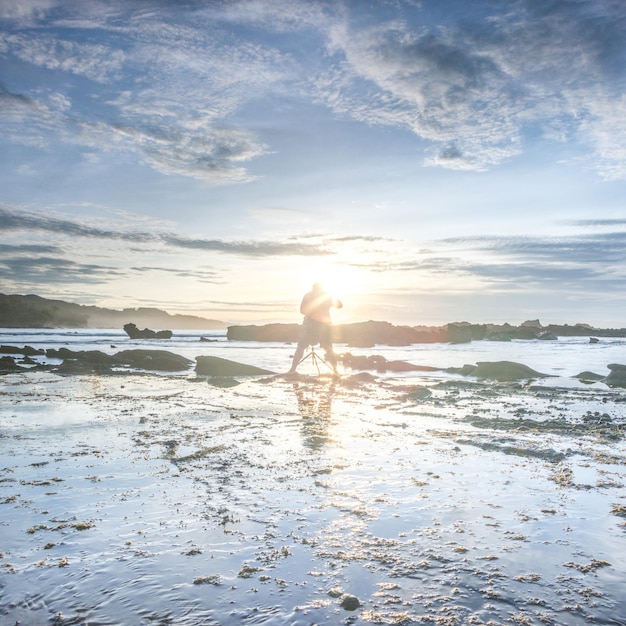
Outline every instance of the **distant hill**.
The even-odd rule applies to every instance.
[[[9,328],[114,328],[121,329],[124,324],[131,322],[141,328],[183,330],[224,330],[227,326],[224,322],[191,315],[171,314],[155,308],[134,308],[119,310],[70,303],[60,300],[47,299],[34,295],[10,295],[0,294],[0,327]]]

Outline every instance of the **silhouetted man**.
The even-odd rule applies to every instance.
[[[332,324],[330,313],[330,307],[343,308],[342,302],[327,293],[320,283],[314,283],[311,291],[305,294],[301,302],[300,311],[304,316],[300,332],[298,344],[292,362],[290,373],[295,372],[307,346],[319,344],[325,352],[326,358],[336,372],[337,360],[333,350],[332,339]]]

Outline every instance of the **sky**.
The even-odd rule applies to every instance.
[[[317,280],[345,303],[333,316],[336,323],[382,320],[405,325],[438,325],[458,321],[519,324],[531,318],[548,323],[586,323],[599,327],[626,327],[626,1],[617,0],[0,0],[0,290],[111,308],[152,307],[236,323],[298,322],[300,297]]]

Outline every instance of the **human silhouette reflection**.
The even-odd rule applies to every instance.
[[[317,379],[294,382],[293,387],[298,404],[298,408],[302,418],[302,430],[304,446],[314,450],[321,450],[331,439],[328,433],[332,420],[332,400],[336,390],[337,380]]]

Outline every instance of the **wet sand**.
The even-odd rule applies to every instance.
[[[200,378],[149,375],[71,376],[32,372],[3,375],[0,392],[0,624],[290,624],[626,624],[623,584],[626,574],[625,422],[626,394],[600,384],[559,386],[558,378],[541,385],[446,379],[351,377],[254,377],[231,389],[215,386]]]

